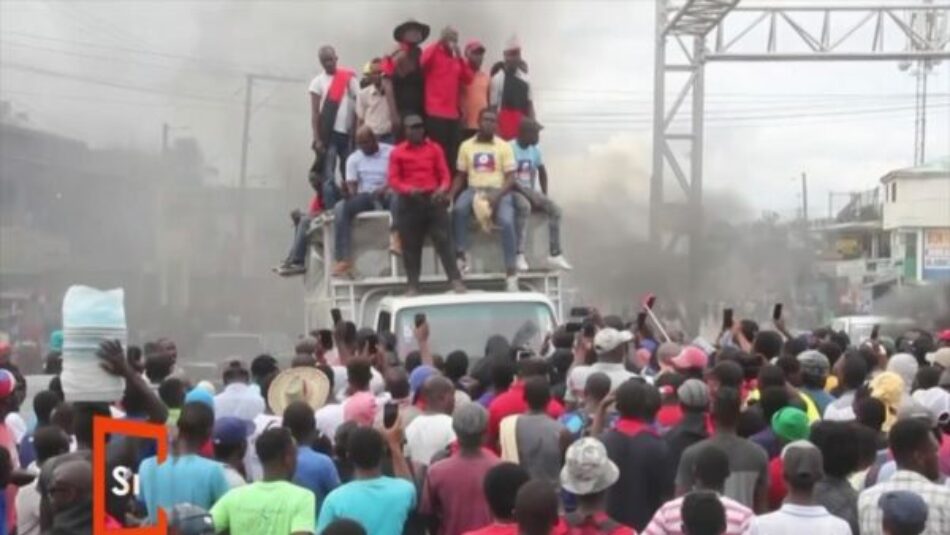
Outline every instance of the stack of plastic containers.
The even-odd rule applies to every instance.
[[[64,296],[62,313],[63,323],[63,347],[62,354],[63,364],[61,380],[67,402],[112,402],[121,398],[124,390],[124,379],[109,374],[103,370],[96,354],[103,340],[120,340],[124,349],[127,339],[127,327],[124,306],[124,291],[120,289],[104,291],[89,287],[76,285],[69,288]]]

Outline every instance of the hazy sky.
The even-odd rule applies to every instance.
[[[475,35],[487,43],[489,60],[498,59],[503,41],[517,32],[531,69],[540,120],[546,125],[543,144],[557,197],[566,203],[575,194],[602,195],[621,184],[630,192],[644,193],[649,175],[653,77],[654,1],[527,1],[515,2],[309,1],[25,1],[0,0],[0,96],[28,117],[29,124],[85,140],[94,146],[127,146],[159,151],[163,123],[170,124],[172,136],[196,136],[221,183],[235,183],[239,164],[245,72],[265,73],[307,80],[317,72],[316,49],[323,43],[335,44],[343,64],[359,68],[368,58],[391,50],[391,27],[410,16],[432,24],[434,35],[446,23],[456,24],[465,40]],[[827,213],[827,192],[872,188],[886,171],[913,163],[914,79],[891,62],[859,63],[714,63],[707,67],[705,178],[708,188],[745,199],[754,213],[771,209],[790,217],[800,205],[798,174],[808,172],[812,214]],[[304,184],[309,155],[308,101],[305,81],[297,83],[256,83],[249,169],[252,183]],[[927,158],[950,155],[950,66],[946,62],[932,72]]]

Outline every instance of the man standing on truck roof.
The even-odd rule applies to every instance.
[[[346,187],[348,196],[334,207],[335,237],[335,257],[336,263],[332,271],[332,276],[342,276],[351,273],[353,266],[351,255],[352,221],[358,214],[369,211],[385,209],[393,213],[390,240],[390,251],[394,254],[400,254],[401,249],[396,232],[396,221],[395,214],[396,196],[387,185],[390,156],[393,149],[392,145],[378,142],[370,126],[364,125],[357,131],[356,139],[359,149],[351,154],[347,160]]]
[[[509,194],[514,186],[515,178],[515,163],[513,151],[510,145],[495,135],[498,117],[496,111],[486,108],[479,113],[479,130],[476,136],[462,143],[459,150],[456,178],[451,191],[451,198],[455,199],[453,211],[454,235],[460,272],[468,270],[466,253],[470,245],[470,220],[477,197],[487,199],[494,222],[501,227],[502,241],[506,273],[506,291],[518,291],[516,271],[516,239],[514,219],[514,202]]]
[[[309,86],[311,101],[311,123],[313,134],[313,149],[323,158],[322,197],[324,205],[328,209],[333,208],[340,197],[335,180],[335,169],[339,164],[340,172],[345,180],[345,162],[351,150],[352,134],[355,123],[355,101],[359,91],[358,81],[353,71],[338,66],[338,60],[335,50],[330,46],[322,46],[318,52],[320,62],[324,72],[314,77]]]
[[[548,177],[538,144],[541,125],[530,117],[526,117],[521,120],[518,137],[511,144],[517,167],[515,189],[513,195],[516,214],[515,220],[517,244],[517,267],[519,271],[528,271],[529,267],[524,255],[524,244],[527,236],[528,220],[533,209],[546,214],[548,219],[549,249],[548,264],[556,269],[571,270],[572,266],[564,257],[561,250],[560,228],[561,216],[561,209],[548,195]]]
[[[424,122],[418,115],[407,115],[404,120],[406,141],[397,145],[390,155],[389,172],[389,187],[398,195],[397,206],[397,218],[403,250],[403,259],[408,281],[407,295],[415,295],[419,289],[422,249],[427,234],[431,240],[453,289],[457,292],[466,291],[458,268],[452,259],[447,208],[450,198],[448,194],[451,180],[441,147],[425,137]]]
[[[442,31],[439,41],[426,46],[422,53],[420,61],[424,77],[426,126],[429,137],[441,146],[446,156],[447,165],[453,166],[458,149],[460,95],[462,87],[471,81],[472,74],[458,46],[458,31],[450,26],[446,26]]]

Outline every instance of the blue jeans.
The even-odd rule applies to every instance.
[[[393,224],[391,230],[395,229],[395,219],[397,200],[396,194],[390,193],[381,199],[370,193],[359,193],[336,204],[334,210],[335,240],[334,256],[336,261],[349,260],[351,253],[352,223],[354,218],[360,213],[384,209],[389,210],[392,216]]]
[[[517,191],[512,194],[515,203],[516,219],[517,251],[523,254],[528,230],[528,221],[533,209],[546,214],[548,219],[549,245],[549,254],[554,257],[561,254],[560,232],[561,210],[552,200],[540,192],[532,190]]]
[[[327,209],[333,209],[341,197],[340,191],[335,179],[336,175],[335,170],[338,166],[342,178],[340,183],[345,183],[345,162],[351,151],[351,138],[349,134],[334,131],[326,142],[322,190],[324,205]]]
[[[511,195],[507,194],[500,199],[495,214],[495,223],[501,227],[501,239],[506,269],[510,271],[516,269],[516,240],[514,203]],[[470,246],[470,219],[473,213],[472,207],[476,189],[466,188],[455,201],[453,212],[454,237],[457,253],[466,253]],[[483,190],[490,194],[498,190]]]
[[[295,231],[291,249],[287,259],[289,263],[296,264],[304,264],[307,250],[307,233],[309,229],[312,218],[308,215],[302,215],[299,220]]]

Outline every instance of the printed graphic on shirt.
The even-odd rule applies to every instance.
[[[528,189],[533,189],[534,175],[534,171],[533,162],[529,159],[523,159],[517,161],[517,167],[516,176],[518,184],[522,187]]]
[[[494,152],[478,152],[474,154],[473,167],[474,172],[487,173],[491,173],[496,171],[496,160]]]

